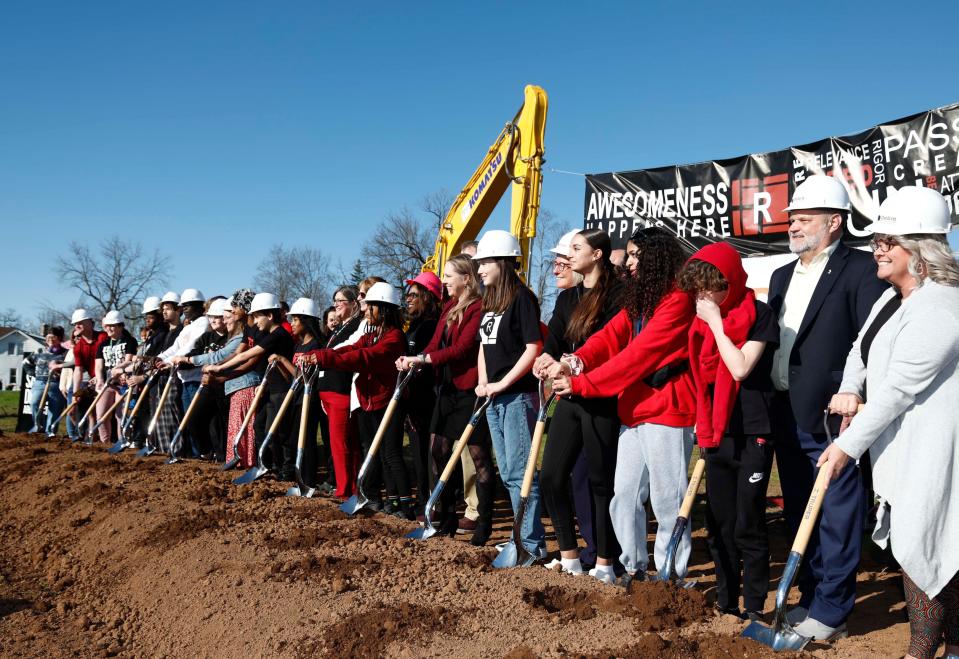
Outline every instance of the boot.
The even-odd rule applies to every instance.
[[[478,502],[478,515],[476,527],[469,543],[474,546],[484,546],[492,533],[492,515],[494,491],[494,483],[486,483],[476,482],[476,486]]]

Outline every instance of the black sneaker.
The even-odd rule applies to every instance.
[[[384,505],[382,500],[374,499],[370,499],[364,507],[373,512],[384,512]]]
[[[740,616],[744,621],[755,622],[763,622],[763,615],[761,611],[749,610],[744,610]]]

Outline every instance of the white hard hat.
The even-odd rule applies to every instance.
[[[850,202],[848,192],[842,183],[835,177],[819,174],[809,176],[795,189],[790,204],[783,210],[790,211],[816,209],[830,209],[850,211]]]
[[[376,282],[367,291],[365,298],[365,303],[383,303],[392,305],[398,307],[400,306],[400,300],[399,291],[390,284],[385,282]]]
[[[172,291],[168,291],[163,295],[161,299],[161,303],[171,303],[177,305],[179,305],[180,300],[179,296],[176,292]]]
[[[573,237],[579,233],[582,229],[575,229],[566,233],[561,237],[556,246],[550,249],[549,251],[563,257],[568,257],[571,250],[570,248]]]
[[[73,313],[71,319],[71,324],[75,324],[81,322],[85,320],[93,320],[87,311],[88,310],[81,308],[77,308]]]
[[[310,316],[316,318],[320,318],[320,312],[318,306],[311,298],[302,297],[297,299],[290,308],[289,315],[301,315]]]
[[[149,296],[144,300],[142,310],[142,314],[144,315],[151,312],[155,312],[160,310],[161,302],[161,298],[157,296]]]
[[[478,244],[476,253],[472,258],[476,260],[487,258],[502,258],[521,257],[520,245],[516,237],[509,232],[504,230],[488,230],[481,238]]]
[[[251,314],[255,312],[282,308],[277,296],[271,293],[257,293],[254,297],[251,304],[250,311]]]
[[[184,290],[180,298],[180,304],[184,304],[192,302],[205,302],[205,296],[197,289],[189,288]]]
[[[208,316],[222,317],[225,311],[230,308],[229,302],[225,299],[219,298],[212,302],[206,314]]]
[[[951,215],[947,202],[939,192],[931,188],[910,186],[893,193],[883,201],[879,208],[878,220],[865,227],[866,232],[902,236],[914,234],[947,234],[951,228]]]
[[[125,323],[125,319],[123,315],[118,311],[114,310],[109,310],[106,314],[100,323],[104,326],[109,325],[117,325]]]

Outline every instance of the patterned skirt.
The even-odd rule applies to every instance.
[[[162,452],[169,452],[170,444],[182,418],[181,405],[181,384],[179,378],[174,376],[166,399],[162,409],[160,409],[156,427],[149,443]],[[169,375],[151,388],[150,392],[152,409],[156,410],[163,390],[169,380]]]
[[[230,393],[230,403],[227,427],[226,456],[226,463],[234,459],[234,441],[245,416],[252,405],[256,390],[255,385]],[[236,455],[240,458],[240,463],[243,468],[252,468],[256,462],[255,455],[255,441],[254,422],[256,416],[255,412],[242,435],[236,449]]]

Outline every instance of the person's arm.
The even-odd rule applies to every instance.
[[[478,383],[475,392],[477,396],[487,396],[488,377],[485,362],[484,350],[481,346],[478,352],[477,373],[478,371]]]
[[[334,350],[320,350],[318,356],[318,364],[323,368],[329,368],[357,372],[384,374],[396,373],[395,360],[405,352],[405,343],[401,332],[394,330],[386,333],[373,345],[358,344],[351,346],[338,347]]]
[[[210,367],[206,370],[215,374],[222,373],[229,371],[232,373],[247,371],[239,371],[242,367],[247,366],[246,370],[250,370],[252,364],[264,354],[264,349],[259,344],[247,349],[247,350],[237,353],[228,360]]]
[[[245,344],[242,343],[242,337],[238,335],[230,338],[224,346],[215,351],[189,356],[189,362],[195,366],[201,367],[222,362],[233,356],[237,355],[245,349]]]
[[[505,390],[531,370],[534,361],[542,348],[542,342],[525,344],[525,349],[511,369],[497,382],[488,383],[485,388],[487,396],[493,396]]]
[[[696,303],[697,316],[706,323],[714,338],[721,358],[735,381],[741,382],[751,373],[762,354],[766,345],[765,341],[750,340],[746,341],[742,348],[738,348],[726,335],[723,326],[723,321],[719,307],[709,298],[699,298]]]
[[[589,370],[595,368],[611,359],[622,351],[632,339],[633,325],[625,308],[600,330],[591,335],[584,344],[574,354],[581,359],[584,365],[584,370]]]
[[[98,391],[101,390],[106,383],[107,379],[105,372],[105,360],[101,357],[96,357],[94,364],[94,375],[96,383],[96,387]]]
[[[268,363],[277,363],[281,371],[285,372],[290,377],[294,377],[296,370],[296,368],[292,362],[279,353],[274,353],[268,357]]]
[[[663,365],[663,361],[675,354],[687,354],[687,336],[695,312],[690,296],[678,291],[672,291],[659,305],[640,333],[608,360],[587,371],[596,361],[596,355],[601,354],[614,345],[614,340],[622,335],[623,323],[628,321],[623,312],[607,325],[596,337],[604,333],[608,327],[612,338],[597,342],[594,350],[581,354],[589,344],[575,353],[584,361],[584,371],[581,375],[570,378],[571,393],[585,397],[610,397],[617,396],[634,383],[646,377]]]
[[[467,308],[461,321],[462,325],[457,335],[446,348],[438,348],[443,328],[438,324],[433,340],[424,353],[428,358],[428,363],[436,367],[460,360],[469,355],[471,351],[475,350],[478,342],[478,335],[481,318],[481,304],[477,302]]]

